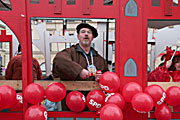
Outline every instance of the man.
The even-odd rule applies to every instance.
[[[22,80],[22,59],[21,50],[21,46],[19,43],[18,50],[18,54],[16,56],[12,57],[8,64],[7,68],[5,72],[5,76],[6,80]],[[41,80],[42,74],[42,72],[40,68],[39,62],[34,58],[33,59],[33,76],[34,80]]]
[[[53,62],[53,69],[52,71],[53,75],[55,78],[60,77],[62,81],[63,80],[84,80],[91,81],[95,80],[98,81],[102,73],[103,72],[108,71],[108,66],[106,62],[103,57],[100,56],[96,50],[91,47],[91,44],[94,38],[96,38],[98,35],[97,30],[92,26],[86,23],[82,23],[78,25],[76,29],[78,34],[77,37],[79,41],[79,43],[70,47],[70,48],[65,49],[57,54],[54,59]],[[103,71],[98,73],[100,74],[96,74],[96,71]]]

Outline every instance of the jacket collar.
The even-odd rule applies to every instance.
[[[78,53],[79,52],[83,53],[83,49],[81,48],[79,44],[77,44],[75,45],[75,49]],[[91,47],[90,49],[92,50],[93,56],[97,56],[98,54],[98,53],[95,49]]]

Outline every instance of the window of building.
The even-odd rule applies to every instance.
[[[54,4],[54,0],[49,0],[49,4]]]
[[[113,0],[103,0],[103,4],[106,5],[113,5]]]
[[[67,5],[75,5],[76,4],[76,0],[67,0]]]
[[[39,4],[39,0],[31,0],[30,3],[33,4]]]
[[[94,5],[94,0],[90,0],[90,5]]]
[[[0,11],[11,11],[12,9],[11,3],[10,0],[0,0]]]
[[[152,6],[160,6],[160,0],[152,0]]]

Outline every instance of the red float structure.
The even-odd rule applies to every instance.
[[[110,0],[113,4],[107,5],[103,4],[105,0],[75,0],[75,5],[68,5],[66,0],[10,0],[11,8],[6,10],[0,10],[0,20],[4,22],[12,31],[20,42],[22,46],[22,67],[23,71],[22,82],[22,91],[30,84],[34,82],[33,80],[32,65],[32,55],[31,20],[49,18],[53,19],[62,18],[80,18],[82,19],[87,18],[94,19],[92,18],[105,19],[115,19],[115,39],[116,37],[115,45],[116,49],[115,54],[116,63],[115,64],[115,71],[120,77],[121,83],[120,88],[122,88],[126,83],[131,82],[136,82],[140,84],[144,89],[147,85],[147,31],[148,25],[153,25],[153,21],[157,21],[176,20],[180,19],[180,6],[174,6],[172,0]],[[79,113],[59,111],[48,111],[48,118],[52,118],[54,120],[58,120],[58,118],[71,118],[74,120],[78,120],[78,118],[91,118],[95,120],[99,120],[99,116],[94,112],[83,112]],[[123,110],[123,120],[151,120],[155,119],[154,113],[140,114],[133,110],[131,104],[127,103],[126,104]],[[25,111],[28,109],[29,105],[25,99],[23,99],[23,112],[0,112],[0,120],[23,120]],[[172,113],[172,119],[180,119],[180,113]],[[129,65],[128,61],[135,65],[131,70],[125,68]],[[7,42],[5,41],[12,42],[10,39],[2,40],[1,37],[4,33],[2,30],[0,37],[0,41]],[[173,26],[173,22],[169,24]],[[12,50],[12,43],[10,47]],[[91,1],[94,4],[90,4]],[[167,23],[163,25],[167,25]]]

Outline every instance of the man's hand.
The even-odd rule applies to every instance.
[[[171,64],[172,66],[172,61],[170,60],[169,59],[166,63],[166,67],[167,69],[170,68]]]
[[[101,70],[100,70],[96,72],[95,79],[97,81],[99,81],[100,77],[102,74]]]
[[[89,78],[91,74],[90,73],[88,70],[84,69],[83,69],[80,74],[80,78],[85,79]]]

